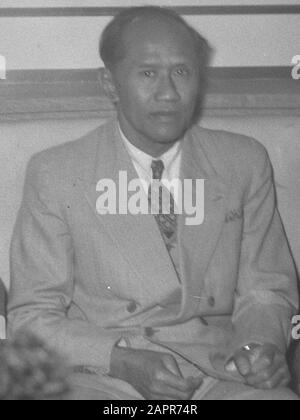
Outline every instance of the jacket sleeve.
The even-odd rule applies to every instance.
[[[296,272],[280,217],[276,208],[275,192],[271,165],[267,153],[263,147],[259,146],[257,155],[251,170],[252,174],[244,206],[244,226],[240,262],[240,266],[233,318],[236,339],[234,345],[236,349],[250,343],[271,343],[276,345],[282,352],[286,351],[290,338],[292,325],[291,318],[296,313],[298,306],[298,296]]]
[[[112,348],[121,337],[118,333],[105,330],[87,321],[68,319],[68,309],[72,300],[74,287],[73,270],[73,256],[74,252],[69,228],[60,211],[58,198],[55,194],[59,195],[59,185],[53,185],[53,174],[47,168],[47,160],[36,157],[29,164],[25,181],[23,200],[19,212],[13,235],[11,246],[11,284],[8,302],[8,328],[9,336],[15,335],[19,329],[27,329],[44,339],[46,343],[54,349],[67,357],[71,365],[95,367],[104,374],[108,373]]]

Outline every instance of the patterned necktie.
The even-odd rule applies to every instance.
[[[174,199],[170,191],[160,182],[161,180],[164,169],[164,164],[162,160],[153,160],[151,166],[153,177],[153,181],[149,187],[148,193],[148,197],[150,208],[153,208],[153,193],[156,192],[156,210],[154,216],[167,246],[168,247],[177,229],[177,216],[174,211],[175,207]],[[167,203],[166,207],[163,206]]]

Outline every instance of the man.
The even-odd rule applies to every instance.
[[[11,256],[12,280],[9,308],[10,332],[29,327],[57,350],[67,355],[74,368],[74,398],[125,399],[295,399],[287,389],[289,374],[285,359],[290,332],[290,320],[298,305],[294,266],[275,205],[274,188],[270,163],[265,150],[254,140],[229,133],[205,130],[195,124],[201,98],[208,48],[206,41],[174,13],[162,8],[147,7],[129,9],[115,18],[102,35],[101,54],[106,66],[102,79],[107,93],[116,104],[118,120],[110,122],[78,141],[60,146],[34,157],[28,167],[23,200],[12,242]],[[183,199],[199,202],[200,187],[204,184],[204,221],[193,223],[185,205],[180,215],[180,187],[171,188],[169,212],[162,213],[162,192],[166,191],[167,181],[192,179],[197,188],[183,190]],[[130,205],[124,210],[124,190],[135,179],[143,181],[139,196],[152,206],[155,199],[151,186],[157,181],[159,188],[157,214],[135,214]],[[117,207],[110,194],[119,190]],[[119,175],[126,176],[127,183],[119,191],[122,181]]]

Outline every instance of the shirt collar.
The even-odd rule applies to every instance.
[[[132,144],[125,135],[121,128],[119,124],[118,125],[119,129],[122,140],[123,140],[127,150],[132,159],[140,166],[149,173],[151,170],[151,164],[153,160],[162,160],[164,164],[165,170],[168,172],[173,163],[180,153],[181,149],[182,141],[177,141],[173,146],[160,156],[155,158],[152,156],[144,152]]]

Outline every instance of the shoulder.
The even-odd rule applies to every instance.
[[[101,126],[86,135],[76,140],[65,143],[59,145],[42,151],[34,155],[29,162],[29,166],[38,167],[41,169],[46,168],[50,169],[51,168],[56,169],[70,167],[74,166],[85,160],[87,156],[90,156],[92,152],[96,150],[100,135],[101,130]]]
[[[57,196],[60,194],[64,195],[68,195],[72,190],[71,186],[79,179],[90,179],[90,175],[95,168],[96,160],[99,155],[105,159],[105,153],[99,153],[99,148],[103,149],[103,151],[107,150],[110,141],[109,130],[112,126],[111,122],[104,124],[80,138],[74,141],[68,142],[40,152],[34,155],[30,160],[27,166],[24,185],[25,193],[33,189],[41,194],[42,190],[46,194]]]
[[[99,155],[105,159],[105,154],[109,149],[111,142],[111,133],[113,133],[114,121],[110,121],[98,127],[77,140],[71,141],[42,151],[34,155],[30,160],[27,167],[27,177],[37,176],[42,177],[53,177],[56,181],[76,177],[85,177],[94,167],[96,158],[100,148],[104,151]]]
[[[226,131],[208,129],[197,126],[192,129],[194,142],[197,147],[204,150],[208,157],[214,164],[214,166],[230,172],[233,170],[239,172],[251,173],[254,171],[260,171],[270,164],[268,153],[263,145],[258,141],[251,137]]]

